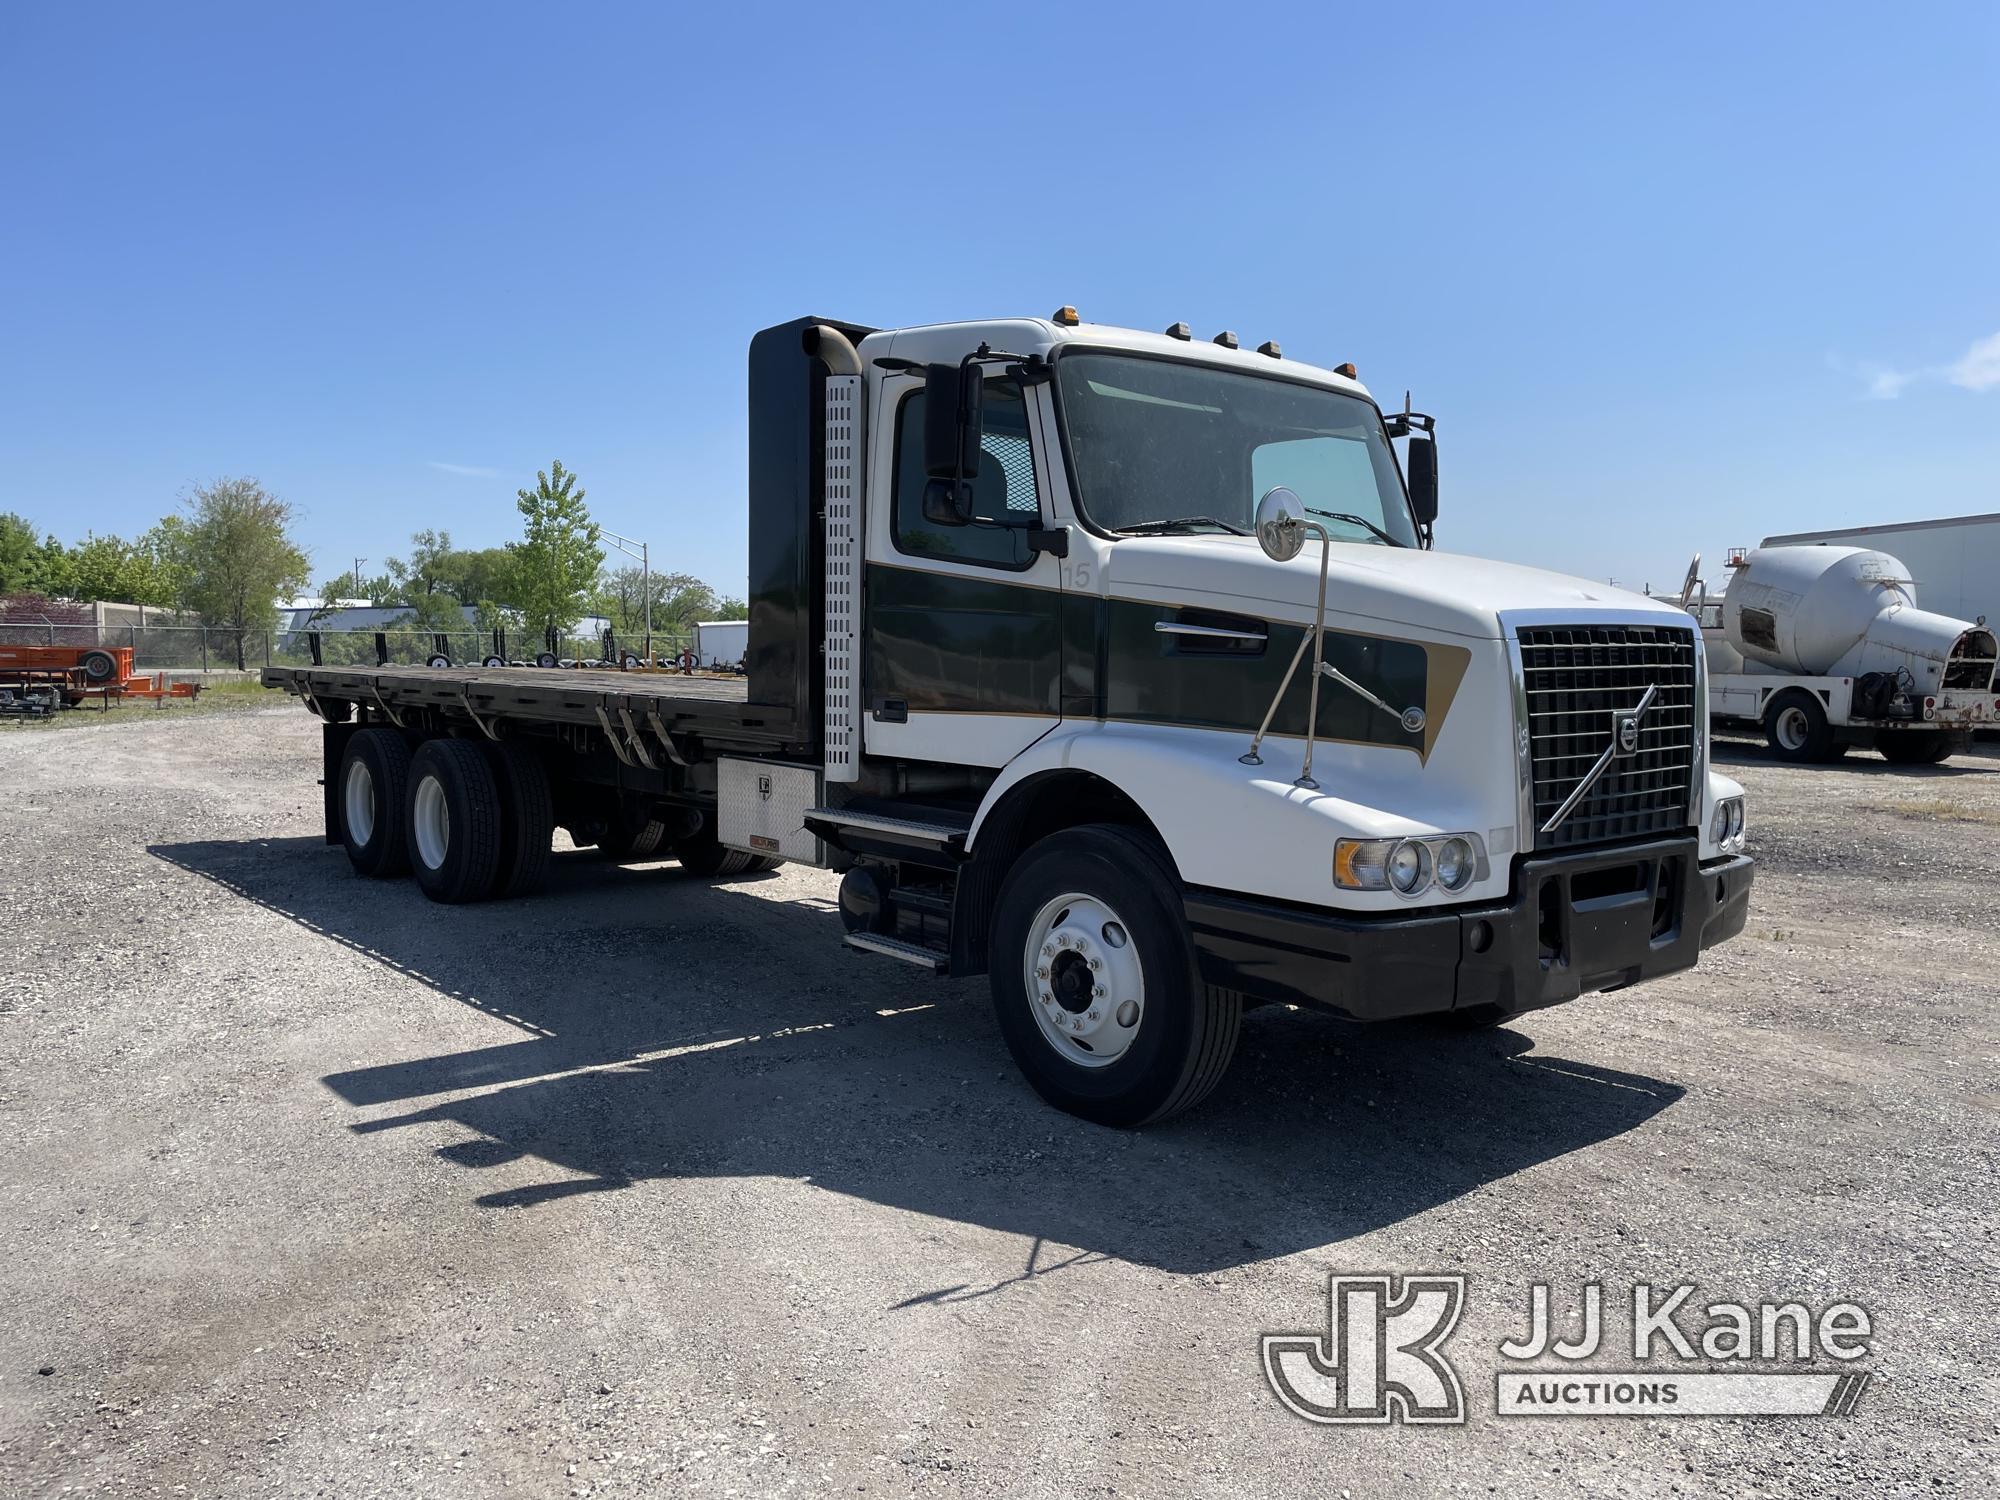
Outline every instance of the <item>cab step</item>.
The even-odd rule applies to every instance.
[[[863,932],[845,934],[845,945],[856,950],[885,956],[926,968],[934,974],[945,974],[948,966],[948,955],[924,945],[898,938]]]
[[[864,833],[874,833],[942,848],[961,845],[970,828],[970,821],[941,809],[901,809],[891,812],[851,806],[839,808],[813,808],[804,815],[807,823],[822,823],[837,829],[848,828]]]

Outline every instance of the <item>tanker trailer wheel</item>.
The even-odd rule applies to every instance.
[[[1836,742],[1823,704],[1810,691],[1794,688],[1778,694],[1767,707],[1764,719],[1764,729],[1769,746],[1781,759],[1800,763],[1828,762],[1839,758],[1846,748]]]
[[[1225,1072],[1236,1048],[1242,1009],[1240,997],[1202,982],[1185,924],[1179,882],[1162,848],[1124,826],[1092,825],[1058,832],[1031,847],[1008,874],[1000,893],[991,937],[991,987],[998,1025],[1017,1065],[1045,1102],[1107,1127],[1133,1127],[1166,1119],[1202,1101]]]
[[[399,733],[382,727],[357,731],[349,738],[341,760],[337,806],[340,839],[357,874],[386,879],[404,874],[409,869],[404,814],[411,761],[410,748]]]
[[[492,893],[498,872],[501,837],[501,805],[494,774],[477,744],[462,740],[434,739],[423,742],[411,759],[406,804],[407,847],[413,875],[431,900],[452,904],[482,900]]]
[[[83,654],[79,663],[87,679],[94,684],[106,683],[117,677],[118,671],[116,660],[110,652],[100,649],[90,649]]]
[[[499,851],[493,895],[502,900],[536,893],[545,885],[550,863],[554,824],[552,792],[544,764],[534,752],[519,744],[489,742],[483,746],[499,795],[501,821]]]
[[[1899,765],[1940,764],[1963,746],[1957,737],[1945,731],[1933,730],[1879,731],[1874,745],[1886,761]]]

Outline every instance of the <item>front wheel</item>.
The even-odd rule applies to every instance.
[[[1236,1048],[1242,1007],[1238,995],[1202,983],[1185,926],[1178,882],[1164,851],[1153,840],[1122,826],[1094,825],[1058,832],[1030,849],[1009,874],[1001,890],[994,926],[991,971],[997,1021],[1011,1053],[1036,1092],[1056,1107],[1103,1125],[1129,1128],[1164,1120],[1202,1101],[1224,1074]]]

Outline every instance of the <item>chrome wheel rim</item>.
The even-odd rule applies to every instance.
[[[358,846],[365,846],[372,841],[376,818],[374,785],[372,773],[364,761],[357,759],[350,762],[343,781],[343,811],[348,831]]]
[[[1802,709],[1794,706],[1781,710],[1776,721],[1777,736],[1783,748],[1794,752],[1805,747],[1809,729],[1808,721]]]
[[[1115,1062],[1129,1050],[1143,1023],[1145,1004],[1144,973],[1128,924],[1100,897],[1068,892],[1045,903],[1030,924],[1022,962],[1026,997],[1042,1039],[1067,1062],[1083,1068],[1103,1068]]]
[[[412,831],[419,856],[426,867],[434,870],[442,867],[448,850],[450,825],[449,813],[443,788],[435,776],[426,775],[419,780],[414,795],[412,809]]]

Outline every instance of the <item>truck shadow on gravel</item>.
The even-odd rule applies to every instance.
[[[1143,1133],[1095,1128],[1044,1106],[1016,1073],[994,1026],[984,980],[942,981],[843,949],[830,895],[799,894],[815,877],[711,885],[681,877],[673,866],[619,869],[582,854],[559,856],[550,891],[533,901],[445,909],[426,902],[408,883],[364,881],[316,838],[153,845],[152,854],[387,967],[383,982],[405,1004],[431,995],[483,1011],[518,1030],[517,1039],[329,1074],[322,1082],[358,1112],[352,1128],[464,1168],[478,1203],[497,1211],[586,1212],[588,1194],[644,1188],[655,1179],[766,1176],[806,1180],[838,1194],[1023,1236],[1027,1250],[1021,1274],[994,1283],[883,1289],[891,1306],[962,1299],[1105,1255],[1184,1275],[1335,1245],[1639,1127],[1682,1096],[1672,1083],[1537,1053],[1519,1030],[1466,1034],[1416,1027],[1361,1027],[1272,1006],[1250,1014],[1235,1068],[1199,1111]],[[382,1046],[359,1013],[350,1056]]]

